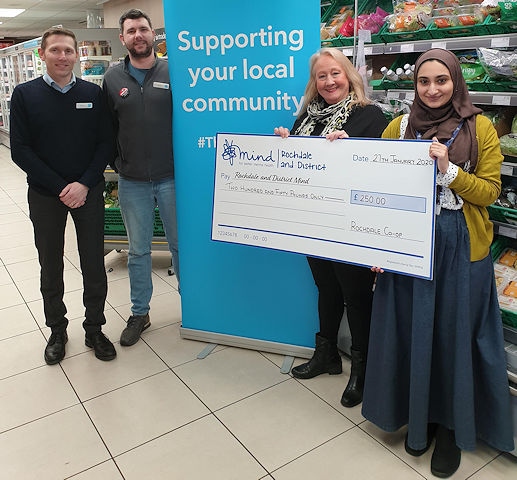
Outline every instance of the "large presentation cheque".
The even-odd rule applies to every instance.
[[[212,240],[257,246],[331,259],[367,266],[378,266],[390,271],[428,279],[432,278],[434,239],[435,163],[428,155],[429,141],[369,139],[342,139],[331,142],[321,137],[290,137],[286,139],[272,135],[245,135],[218,133],[217,140],[214,197],[212,227]]]

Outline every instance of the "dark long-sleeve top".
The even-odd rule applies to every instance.
[[[113,156],[113,129],[102,92],[98,85],[78,79],[73,87],[66,93],[61,93],[50,86],[40,77],[31,81],[18,85],[14,90],[11,98],[10,121],[10,142],[12,159],[27,175],[27,183],[41,194],[53,196],[59,194],[66,185],[76,181],[90,188],[103,180],[103,172],[108,162]]]
[[[379,138],[389,122],[384,115],[379,107],[373,104],[370,104],[363,107],[359,106],[354,107],[348,118],[346,123],[341,128],[351,137]],[[294,134],[296,130],[307,114],[305,112],[296,120],[290,134]],[[312,136],[319,136],[324,127],[324,124],[316,123]]]

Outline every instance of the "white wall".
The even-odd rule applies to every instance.
[[[119,28],[118,22],[122,13],[132,8],[138,8],[148,14],[153,24],[153,29],[164,28],[164,21],[163,4],[162,0],[109,0],[107,3],[103,4],[104,26],[106,28]]]

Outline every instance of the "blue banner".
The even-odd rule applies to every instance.
[[[173,95],[173,138],[175,161],[179,243],[181,270],[182,327],[190,329],[300,346],[314,346],[314,334],[318,328],[316,290],[305,256],[248,246],[211,241],[211,232],[215,163],[215,141],[217,132],[272,134],[275,126],[282,125],[291,128],[300,109],[309,72],[309,58],[319,47],[320,2],[315,0],[305,2],[272,0],[257,2],[198,0],[194,5],[187,2],[165,1],[164,5],[168,55]]]

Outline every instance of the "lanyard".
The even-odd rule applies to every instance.
[[[464,119],[463,118],[455,129],[450,139],[443,144],[448,148],[452,144],[459,132],[464,123]],[[440,214],[442,201],[444,197],[443,187],[437,185],[437,191],[439,199],[435,211],[438,216]],[[422,137],[422,134],[420,132],[416,132],[417,138],[419,141]]]
[[[464,123],[464,119],[462,119],[454,131],[450,139],[445,142],[444,145],[448,148],[453,142],[458,134]],[[417,139],[419,140],[422,138],[422,134],[420,132],[416,132]]]

